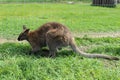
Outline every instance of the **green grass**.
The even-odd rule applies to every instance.
[[[67,79],[76,80],[91,80],[95,79],[104,80],[119,80],[120,72],[120,62],[114,61],[110,61],[98,59],[94,59],[82,58],[82,57],[77,55],[70,51],[64,50],[58,52],[56,58],[53,59],[53,58],[42,57],[41,54],[33,55],[27,55],[30,49],[29,45],[25,43],[22,44],[18,43],[3,43],[5,44],[0,44],[0,54],[1,52],[0,61],[0,79],[3,80],[57,80],[69,80]]]
[[[19,43],[15,42],[17,43],[6,43],[0,44],[0,80],[119,80],[120,74],[120,61],[110,61],[102,59],[93,59],[83,58],[83,57],[76,54],[70,50],[68,50],[64,49],[58,52],[56,58],[47,58],[48,52],[41,52],[41,51],[37,54],[28,55],[28,54],[31,49],[30,45],[27,43]],[[72,32],[75,33],[99,32],[119,32],[120,30],[120,14],[119,16],[120,10],[120,6],[119,4],[116,8],[112,8],[100,7],[90,6],[90,4],[76,4],[72,5],[66,4],[57,4],[59,3],[54,4],[50,3],[40,4],[35,3],[27,4],[16,4],[13,3],[9,4],[0,4],[0,38],[15,39],[16,39],[18,35],[22,30],[22,25],[27,25],[31,30],[35,30],[36,29],[41,25],[46,22],[52,21],[56,21],[64,24],[69,27]],[[120,38],[113,38],[109,37],[103,38],[92,38],[85,36],[82,38],[76,38],[76,42],[80,48],[80,46],[86,47],[85,48],[85,52],[96,53],[106,54],[120,57]]]

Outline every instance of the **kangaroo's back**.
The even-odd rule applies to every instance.
[[[50,22],[46,23],[41,26],[36,30],[34,31],[38,33],[38,34],[45,35],[46,35],[47,32],[53,30],[57,30],[58,32],[57,33],[63,32],[64,33],[70,32],[69,31],[69,29],[65,26],[62,24],[55,22]]]

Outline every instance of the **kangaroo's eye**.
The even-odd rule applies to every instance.
[[[26,34],[24,33],[20,34],[23,36],[26,36]]]
[[[22,35],[25,36],[25,33]]]
[[[21,33],[20,36],[21,37],[25,36],[25,34],[23,33]]]

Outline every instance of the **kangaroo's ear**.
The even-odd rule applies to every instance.
[[[27,29],[25,25],[23,25],[23,30],[26,30]]]
[[[28,33],[30,29],[27,29],[26,28],[25,33]]]

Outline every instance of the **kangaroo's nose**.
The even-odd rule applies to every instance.
[[[16,39],[19,41],[20,41],[20,38]]]

